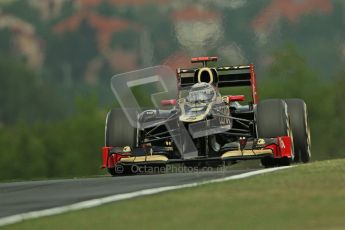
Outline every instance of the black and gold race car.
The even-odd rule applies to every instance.
[[[262,166],[269,167],[288,165],[292,162],[309,162],[311,157],[310,146],[310,134],[307,115],[307,108],[305,102],[300,99],[272,99],[259,101],[256,84],[256,78],[253,65],[223,66],[213,66],[217,62],[217,57],[198,57],[191,60],[200,66],[192,68],[178,68],[175,74],[168,66],[159,66],[117,75],[112,78],[111,83],[112,89],[120,106],[111,110],[107,115],[105,131],[105,146],[102,151],[102,168],[107,168],[110,174],[115,175],[123,173],[126,168],[135,167],[162,165],[174,163],[183,163],[187,165],[217,165],[229,162],[233,163],[240,160],[261,159]],[[152,99],[152,107],[140,106],[138,96]],[[248,89],[247,101],[245,95],[231,94],[239,89]],[[133,88],[141,92],[135,95]],[[143,90],[139,86],[150,86]]]

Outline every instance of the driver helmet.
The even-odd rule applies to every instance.
[[[203,82],[199,83],[197,83],[191,87],[187,99],[187,101],[196,103],[197,102],[207,102],[213,100],[216,94],[216,92],[214,88],[211,84]]]

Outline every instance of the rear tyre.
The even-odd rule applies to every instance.
[[[256,115],[257,129],[257,136],[260,138],[272,138],[280,136],[291,136],[288,113],[286,104],[283,100],[279,99],[268,99],[270,100],[265,100],[261,102],[257,105]],[[290,159],[275,159],[268,157],[261,159],[261,164],[265,167],[271,167],[283,165],[290,165]]]
[[[122,147],[127,146],[134,147],[136,144],[136,129],[131,126],[126,116],[120,107],[119,109],[113,109],[109,111],[106,118],[105,135],[105,146],[112,147]],[[121,174],[121,170],[115,170],[115,168],[108,168],[108,172],[113,176]]]
[[[288,106],[288,111],[290,119],[291,129],[293,133],[293,138],[295,154],[295,162],[301,161],[305,163],[309,162],[311,158],[310,143],[311,143],[310,136],[310,131],[308,123],[307,108],[306,104],[303,100],[299,99],[287,99],[286,102]]]

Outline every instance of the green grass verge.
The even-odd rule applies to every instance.
[[[307,165],[300,165],[294,168],[253,177],[246,179],[206,185],[198,187],[179,190],[110,204],[95,208],[23,222],[5,227],[4,229],[89,229],[218,229],[345,229],[345,160],[334,160],[311,163]]]

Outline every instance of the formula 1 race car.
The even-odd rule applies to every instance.
[[[112,88],[117,98],[120,102],[121,108],[111,110],[107,115],[105,131],[105,146],[102,150],[102,168],[106,168],[110,174],[115,175],[123,173],[125,168],[131,166],[163,165],[174,163],[197,166],[210,164],[214,165],[228,163],[234,163],[240,160],[260,159],[263,166],[271,167],[288,165],[293,162],[309,162],[311,157],[310,146],[310,134],[307,115],[307,107],[304,101],[300,99],[271,99],[259,101],[256,85],[256,78],[253,64],[245,65],[218,67],[208,67],[210,63],[215,63],[218,57],[198,57],[192,59],[192,63],[200,63],[198,67],[186,69],[180,68],[176,69],[176,77],[177,91],[174,99],[169,98],[160,101],[161,106],[166,108],[148,108],[131,112],[133,105],[127,106],[119,99],[128,97],[129,90],[124,86],[134,85],[154,79],[159,75],[164,75],[165,66],[159,68],[144,79],[136,79],[137,73],[133,72],[125,81],[123,75],[117,75],[112,78]],[[249,102],[243,103],[246,99],[245,95],[235,95],[231,94],[238,87],[249,89]],[[220,94],[225,89],[231,93],[225,95]]]

